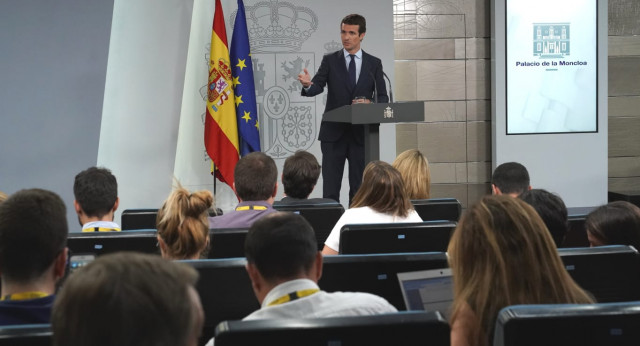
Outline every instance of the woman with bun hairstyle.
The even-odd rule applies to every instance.
[[[204,256],[209,246],[209,236],[208,209],[212,206],[213,197],[210,191],[204,190],[191,193],[179,184],[171,193],[158,212],[157,218],[158,244],[160,248],[162,257],[169,259],[198,259]]]
[[[450,323],[451,327],[451,346],[474,345],[488,346],[492,343],[495,322],[500,310],[510,305],[529,304],[593,303],[592,298],[574,282],[567,272],[559,256],[554,242],[544,223],[533,208],[522,200],[508,196],[487,196],[467,210],[454,232],[448,247],[449,264],[452,270],[454,286],[454,298]]]

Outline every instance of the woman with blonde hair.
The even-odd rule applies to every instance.
[[[392,165],[399,171],[403,179],[409,200],[430,199],[430,183],[431,181],[429,165],[427,158],[417,149],[411,149],[403,152],[397,156]]]
[[[191,193],[179,184],[171,193],[158,212],[157,218],[158,244],[161,251],[162,257],[170,259],[198,259],[205,255],[209,245],[209,236],[208,209],[212,206],[213,197],[210,191],[203,190]]]
[[[448,249],[449,260],[454,282],[454,299],[451,318],[451,345],[491,345],[496,318],[500,310],[506,306],[522,304],[593,303],[592,298],[574,282],[565,269],[559,256],[553,240],[541,219],[532,207],[519,199],[508,196],[486,196],[466,212],[452,236]]]
[[[405,222],[422,222],[421,218],[414,209],[407,195],[402,178],[399,172],[386,162],[378,161],[372,161],[365,167],[362,184],[353,199],[350,209],[345,211],[332,230],[326,241],[322,252],[326,255],[338,254],[340,233],[342,226],[349,224],[378,223]]]

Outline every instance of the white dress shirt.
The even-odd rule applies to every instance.
[[[270,303],[279,298],[294,292],[312,289],[320,289],[316,283],[307,279],[298,279],[283,283],[273,288],[266,296],[260,309],[247,316],[242,320],[276,319],[285,318],[321,318],[372,315],[397,312],[397,309],[383,298],[369,293],[351,292],[330,292],[319,291],[310,295],[280,304],[269,306]],[[207,344],[207,346],[214,346],[213,338]]]
[[[362,62],[362,50],[360,49],[353,55],[355,55],[354,59],[356,68],[356,84],[357,84],[361,70]],[[347,72],[349,70],[349,66],[351,59],[350,54],[347,50],[343,48],[343,51],[345,58]]]

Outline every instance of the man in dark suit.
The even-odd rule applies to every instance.
[[[324,56],[317,74],[312,79],[307,70],[297,78],[303,86],[302,95],[311,97],[323,93],[325,85],[329,87],[325,112],[354,103],[370,103],[376,98],[374,94],[377,88],[377,102],[388,102],[381,60],[361,50],[360,45],[365,36],[366,28],[365,18],[357,14],[349,14],[341,22],[341,38],[343,49]],[[350,204],[361,183],[364,166],[364,125],[354,125],[343,123],[322,121],[319,136],[322,154],[323,197],[339,201],[342,178],[345,160],[349,161],[349,194]]]

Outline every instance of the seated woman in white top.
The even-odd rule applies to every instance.
[[[322,252],[325,256],[338,254],[340,233],[341,228],[347,224],[383,223],[406,222],[422,222],[421,218],[414,209],[407,195],[403,181],[399,172],[386,162],[378,161],[372,161],[365,168],[363,175],[363,181],[352,202],[351,208],[345,211],[332,230],[326,241]]]

